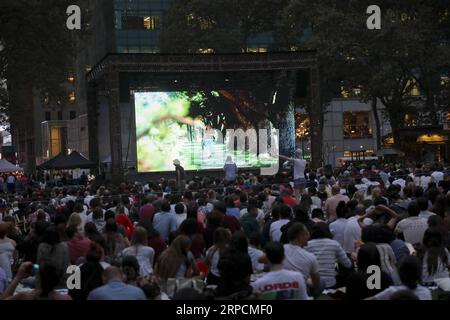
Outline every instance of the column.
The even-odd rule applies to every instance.
[[[123,167],[122,160],[123,160],[122,151],[121,118],[119,92],[119,73],[112,67],[110,71],[106,74],[107,88],[109,96],[109,116],[110,138],[111,160],[111,165],[112,183],[120,183],[123,179]]]

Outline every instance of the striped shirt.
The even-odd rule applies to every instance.
[[[308,241],[308,245],[305,249],[316,256],[318,262],[320,278],[324,281],[326,288],[333,287],[336,283],[336,262],[341,264],[348,268],[352,267],[351,266],[351,262],[348,258],[345,252],[341,246],[337,241],[331,239],[325,238],[320,239],[316,239]]]

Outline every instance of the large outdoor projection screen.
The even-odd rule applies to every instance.
[[[278,160],[268,154],[264,155],[246,150],[234,150],[229,147],[226,133],[222,135],[222,140],[218,136],[219,132],[227,132],[225,126],[232,126],[236,127],[234,115],[239,107],[233,106],[233,97],[227,91],[213,91],[185,92],[181,91],[159,92],[135,92],[135,104],[138,172],[153,172],[174,171],[173,160],[178,158],[185,170],[203,170],[223,168],[226,159],[229,154],[239,167],[254,168],[269,166]],[[230,109],[235,108],[234,113]]]

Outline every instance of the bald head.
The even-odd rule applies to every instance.
[[[103,274],[104,282],[107,283],[112,280],[115,279],[117,279],[121,281],[123,280],[123,276],[121,271],[119,268],[112,266],[111,266],[104,270]]]

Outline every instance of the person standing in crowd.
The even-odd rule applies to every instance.
[[[233,161],[231,156],[227,156],[224,167],[225,175],[225,176],[224,180],[226,185],[230,184],[236,181],[236,177],[238,172],[238,169],[236,163],[234,162]]]
[[[305,170],[307,165],[307,161],[302,158],[302,152],[299,148],[295,152],[295,157],[293,158],[287,157],[283,155],[279,155],[280,158],[293,162],[294,170],[293,174],[294,182],[295,196],[297,203],[299,203],[301,196],[306,185],[306,181]]]
[[[15,187],[16,179],[15,177],[11,172],[7,177],[6,181],[7,185],[7,189],[9,193],[14,194],[15,192]]]
[[[173,163],[175,167],[176,176],[176,180],[179,191],[184,191],[186,187],[186,177],[184,168],[181,165],[181,164],[180,160],[176,159],[173,162]]]

